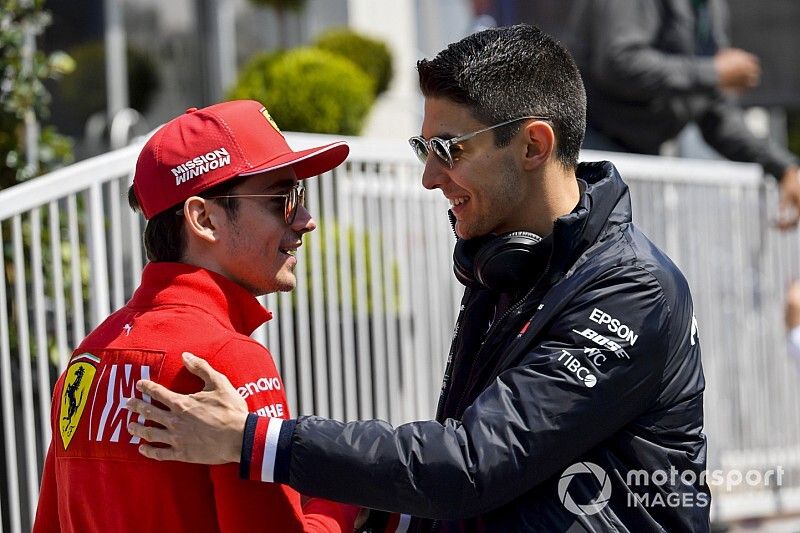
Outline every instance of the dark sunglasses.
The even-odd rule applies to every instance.
[[[287,194],[276,194],[272,195],[262,194],[242,194],[224,195],[208,197],[209,199],[228,198],[285,198],[284,213],[285,220],[288,225],[292,225],[296,218],[299,207],[304,206],[305,198],[305,188],[301,183],[297,183]]]
[[[439,137],[433,137],[427,140],[422,135],[411,137],[408,141],[414,152],[420,161],[425,164],[428,158],[429,153],[433,152],[441,163],[452,169],[458,157],[452,154],[452,147],[481,133],[519,121],[528,119],[549,120],[547,117],[535,116],[524,116],[509,120],[469,133],[456,137],[448,139],[443,139]]]

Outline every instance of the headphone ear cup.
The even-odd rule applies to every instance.
[[[492,236],[466,240],[464,239],[457,239],[453,254],[454,273],[458,281],[467,287],[472,288],[479,288],[481,285],[476,278],[474,269],[475,257],[485,245],[489,243],[493,240]]]
[[[484,246],[476,253],[473,263],[473,277],[477,283],[492,290],[501,292],[521,288],[529,281],[536,279],[536,274],[543,269],[549,256],[549,246],[536,246],[543,240],[540,236],[530,232],[518,231],[498,236]]]

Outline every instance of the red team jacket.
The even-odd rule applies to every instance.
[[[179,263],[149,263],[144,270],[141,284],[130,301],[93,331],[76,350],[55,388],[52,405],[53,437],[47,455],[34,531],[104,532],[147,531],[179,532],[222,531],[327,532],[352,531],[357,508],[313,498],[302,508],[299,494],[287,486],[239,479],[238,464],[210,466],[148,460],[136,451],[141,440],[128,434],[126,426],[133,415],[124,408],[124,398],[144,396],[134,388],[137,379],[148,378],[180,393],[198,392],[203,383],[183,368],[181,352],[188,351],[207,359],[212,366],[227,376],[246,400],[250,411],[274,418],[290,418],[283,385],[269,351],[248,336],[271,316],[247,290],[221,276],[203,269]]]

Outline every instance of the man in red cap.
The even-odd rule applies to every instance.
[[[289,487],[243,481],[235,465],[204,466],[148,461],[137,452],[140,440],[125,429],[133,416],[125,407],[125,399],[134,396],[149,403],[150,398],[134,390],[137,379],[147,378],[184,393],[200,391],[203,382],[183,369],[182,351],[204,354],[214,367],[222,370],[252,411],[276,418],[290,417],[282,382],[269,351],[248,336],[272,315],[257,302],[256,295],[295,289],[295,254],[303,235],[317,227],[305,207],[301,180],[331,170],[346,159],[349,149],[343,141],[299,152],[292,151],[265,108],[256,101],[232,101],[200,109],[193,108],[159,129],[145,145],[138,159],[129,198],[132,207],[141,210],[148,221],[143,238],[148,258],[139,288],[127,304],[104,321],[79,345],[55,388],[52,407],[53,438],[47,455],[34,531],[187,531],[352,531],[357,508],[312,498],[302,507],[300,495]]]

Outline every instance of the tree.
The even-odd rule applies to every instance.
[[[53,127],[42,127],[35,139],[38,146],[36,161],[26,162],[26,127],[30,127],[30,117],[26,126],[26,116],[35,118],[37,122],[49,117],[50,95],[42,82],[47,79],[56,79],[74,69],[74,63],[69,56],[61,52],[47,54],[30,48],[50,23],[50,15],[42,9],[43,0],[0,0],[3,4],[0,13],[0,189],[7,187],[66,163],[72,160],[72,140],[57,133]]]

